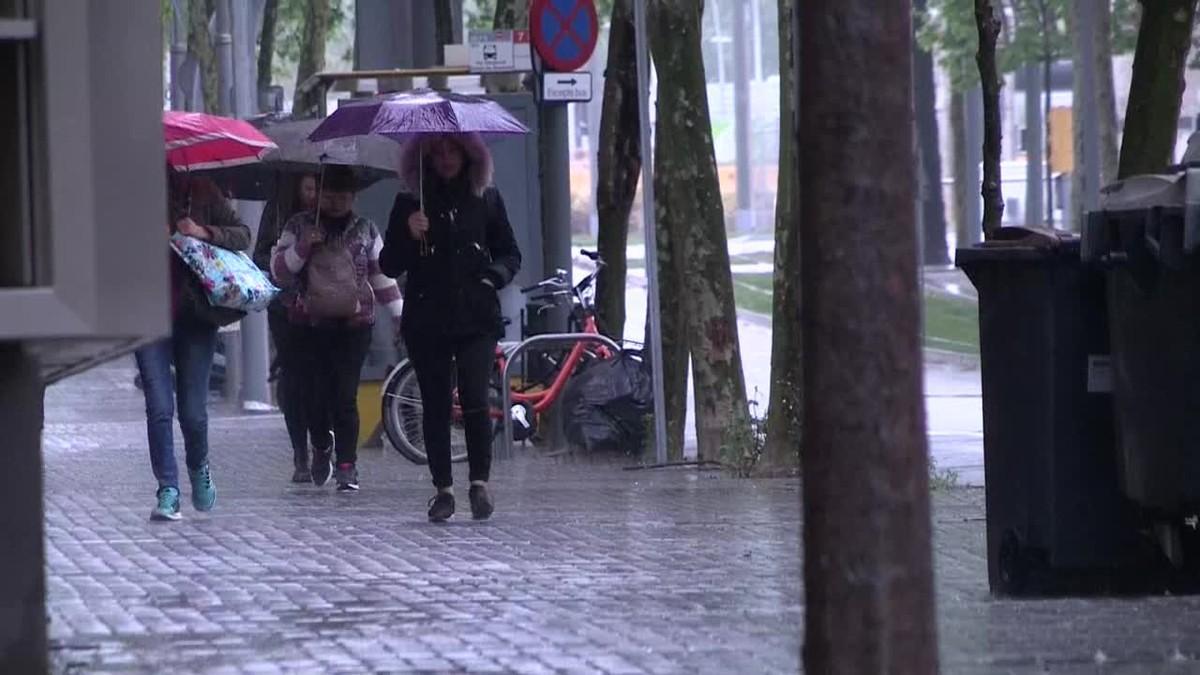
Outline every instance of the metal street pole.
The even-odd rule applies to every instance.
[[[218,19],[223,6],[232,23],[227,28],[232,36],[229,51],[231,55],[229,71],[232,76],[229,82],[222,84],[222,91],[229,91],[231,95],[231,115],[244,119],[257,113],[257,61],[253,53],[259,22],[265,3],[260,0],[241,0],[235,3],[230,0],[218,0]],[[239,365],[240,396],[243,408],[252,411],[270,410],[271,398],[269,381],[270,343],[266,312],[250,313],[240,324]],[[257,226],[261,217],[263,205],[257,202],[236,201],[237,214],[251,229],[257,238]]]
[[[964,211],[967,219],[966,231],[968,236],[967,244],[976,244],[982,240],[982,199],[981,195],[983,150],[983,107],[981,87],[977,85],[961,95],[965,100],[965,149],[966,165],[965,169],[967,193],[964,197],[966,202]]]
[[[218,67],[219,88],[218,93],[218,104],[222,115],[230,116],[234,114],[233,103],[233,89],[234,83],[233,66],[232,21],[230,0],[219,0],[216,4],[216,30],[214,38]]]
[[[652,163],[652,150],[649,105],[650,57],[648,48],[646,0],[634,0],[635,47],[637,54],[640,136],[642,152],[642,183],[643,215],[645,237],[649,333],[646,338],[651,354],[654,407],[654,418],[656,461],[661,464],[667,462],[667,444],[661,325],[661,314],[658,277],[658,268]]]
[[[170,104],[172,110],[186,110],[186,95],[183,83],[182,71],[187,55],[187,25],[185,13],[187,10],[186,3],[181,0],[172,0],[171,6],[172,10],[171,47],[169,64],[171,89]]]
[[[1023,69],[1025,80],[1024,88],[1026,129],[1025,144],[1027,166],[1026,171],[1026,192],[1024,221],[1027,226],[1049,225],[1050,221],[1045,212],[1043,187],[1044,149],[1044,121],[1042,117],[1042,109],[1043,75],[1041,65],[1031,62]]]
[[[1079,112],[1082,138],[1082,156],[1077,170],[1082,170],[1082,213],[1097,209],[1100,184],[1100,156],[1096,96],[1095,27],[1095,2],[1077,2],[1077,28],[1080,39],[1080,56],[1083,63],[1077,64],[1077,76],[1082,78],[1081,87],[1084,98],[1073,107]],[[1072,223],[1069,229],[1078,230],[1083,223]]]
[[[747,21],[748,3],[736,2],[733,11],[734,16],[733,25],[734,74],[735,148],[737,172],[736,207],[736,226],[739,233],[753,230],[755,225],[752,199],[751,162],[751,151],[750,72],[751,64],[749,48],[752,37]]]

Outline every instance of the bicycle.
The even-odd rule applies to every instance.
[[[545,355],[546,375],[522,381],[517,387],[510,382],[514,433],[521,433],[514,440],[525,440],[533,434],[538,417],[557,402],[567,383],[586,361],[593,359],[609,359],[615,356],[610,348],[580,342],[573,346],[563,359]],[[404,457],[417,464],[429,462],[424,449],[422,421],[423,406],[414,366],[406,358],[391,370],[384,383],[381,401],[384,432],[390,444]],[[536,303],[540,313],[567,301],[572,303],[572,332],[600,334],[595,308],[595,281],[606,265],[597,253],[585,250],[581,254],[595,262],[595,270],[573,287],[569,283],[566,270],[561,270],[554,276],[521,290],[529,302]],[[502,422],[504,413],[501,409],[501,376],[510,355],[520,342],[502,342],[497,346],[490,391],[491,419]],[[461,462],[467,459],[461,407],[455,389],[451,420],[452,461]],[[500,433],[503,425],[496,423],[493,435]]]

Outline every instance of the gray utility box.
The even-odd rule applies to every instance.
[[[159,3],[67,2],[34,2],[35,13],[23,21],[0,17],[0,65],[17,67],[0,70],[0,240],[0,341],[22,341],[41,357],[43,377],[50,383],[168,332],[169,294],[164,161],[161,14]]]

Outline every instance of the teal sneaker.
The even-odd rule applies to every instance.
[[[192,504],[197,511],[204,512],[210,511],[215,504],[216,492],[212,479],[209,466],[206,462],[199,470],[188,470],[192,489]]]
[[[150,516],[151,521],[177,521],[181,519],[180,506],[180,495],[178,489],[173,487],[161,487],[157,493],[157,504]]]

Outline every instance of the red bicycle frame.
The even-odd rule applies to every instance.
[[[541,391],[525,393],[513,391],[511,399],[514,404],[524,404],[530,406],[535,414],[540,414],[552,407],[561,394],[572,374],[583,359],[586,349],[585,344],[581,342],[573,346],[562,366],[558,371],[550,387]],[[596,318],[589,314],[584,317],[582,334],[599,334]],[[502,348],[498,346],[496,352],[496,369],[502,373],[508,360]],[[603,345],[594,348],[596,355],[603,360],[613,356],[610,349]],[[454,392],[455,402],[453,408],[453,419],[461,419],[461,408],[457,400],[457,391]],[[502,419],[503,411],[493,407],[490,411],[490,416],[495,419]]]

